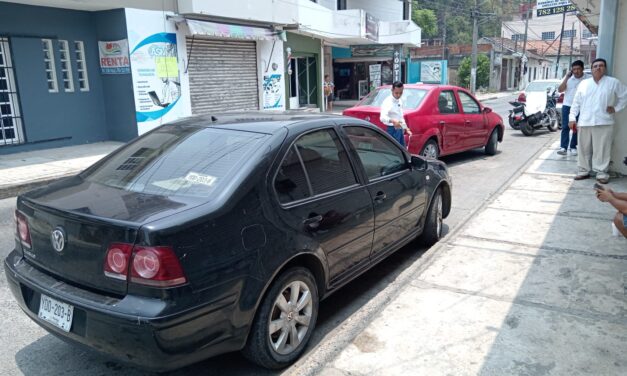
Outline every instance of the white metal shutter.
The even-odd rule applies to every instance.
[[[224,40],[213,40],[205,37],[195,36],[192,44],[192,37],[187,37],[187,51],[191,51],[188,68],[192,110],[192,114],[204,114],[230,110],[259,110],[256,43],[248,41]]]

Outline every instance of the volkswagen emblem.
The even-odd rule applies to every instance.
[[[66,241],[66,237],[65,232],[62,227],[56,227],[51,233],[51,243],[56,252],[60,252],[64,249]]]

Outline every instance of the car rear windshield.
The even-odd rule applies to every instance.
[[[208,198],[210,194],[228,180],[230,176],[244,165],[251,155],[270,135],[257,133],[219,129],[212,129],[171,125],[163,127],[142,137],[120,149],[115,154],[96,169],[89,170],[82,176],[87,180],[128,191],[172,197],[177,196]]]
[[[538,81],[529,83],[525,91],[530,92],[538,92],[545,91],[550,87],[551,89],[555,88],[559,86],[559,82],[551,82],[543,81],[545,82]]]
[[[424,98],[428,90],[411,88],[404,88],[403,94],[401,98],[403,102],[403,109],[416,109],[420,104]],[[369,106],[380,107],[385,99],[391,95],[391,88],[380,88],[369,94],[360,105]]]

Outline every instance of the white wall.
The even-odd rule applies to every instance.
[[[535,17],[536,12],[535,7],[533,13],[534,17],[528,21],[528,40],[541,40],[542,32],[555,32],[555,37],[559,36],[561,30],[562,18],[562,14],[549,16]],[[573,14],[566,14],[564,30],[571,30],[574,22],[574,27],[576,31],[576,35],[573,41],[573,47],[579,47],[583,31],[585,28],[579,19]],[[502,35],[506,38],[510,40],[513,34],[524,34],[525,28],[525,20],[514,20],[516,21],[503,22],[502,29]],[[563,38],[563,46],[570,46],[570,38]],[[583,40],[583,44],[587,44],[587,40]]]
[[[337,0],[318,0],[315,2],[320,5],[331,10],[337,10]]]
[[[403,2],[398,0],[347,0],[347,9],[362,9],[378,18],[381,21],[399,21],[403,20]]]
[[[627,167],[622,163],[625,156],[627,156],[627,109],[624,109],[616,115],[616,120],[614,132],[614,139],[612,155],[612,162],[611,169],[621,173],[627,175]],[[627,3],[624,1],[619,1],[616,28],[616,35],[614,49],[614,62],[623,62],[627,61],[627,45],[625,41],[627,38],[627,23],[619,21],[627,19]],[[619,79],[623,84],[627,84],[627,64],[614,64],[614,70],[611,75]]]
[[[324,8],[308,0],[286,0],[281,2],[272,0],[228,0],[224,1],[218,0],[178,0],[179,14],[203,14],[238,19],[267,22],[290,24],[296,23],[298,19],[299,3],[312,9]]]
[[[285,73],[285,66],[283,57],[284,45],[282,41],[257,41],[258,68],[259,86],[260,110],[270,110],[281,111],[286,109],[285,86],[285,80],[287,76]],[[270,81],[271,85],[267,85]]]

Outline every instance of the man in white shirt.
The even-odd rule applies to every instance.
[[[569,126],[572,130],[576,123],[578,135],[578,172],[574,180],[588,179],[593,170],[596,174],[596,179],[601,183],[607,183],[609,179],[609,168],[613,135],[614,113],[623,109],[627,104],[627,87],[617,79],[606,75],[606,63],[604,59],[598,58],[592,62],[592,77],[581,82],[576,91],[570,111],[569,120]],[[579,114],[578,122],[575,121]]]
[[[560,148],[556,153],[560,155],[566,155],[569,148],[573,156],[577,156],[577,136],[576,129],[572,129],[572,137],[571,134],[571,130],[568,125],[570,109],[578,86],[583,80],[591,76],[584,74],[584,64],[582,60],[577,60],[572,63],[570,72],[565,77],[559,86],[558,91],[560,92],[564,92],[564,96],[562,110],[562,124]]]
[[[391,92],[392,90],[392,95],[386,98],[383,102],[381,106],[380,121],[387,126],[387,133],[390,135],[403,146],[405,146],[404,137],[404,131],[411,135],[411,132],[404,121],[403,110],[403,102],[401,98],[403,93],[403,82],[397,81],[392,84]]]

